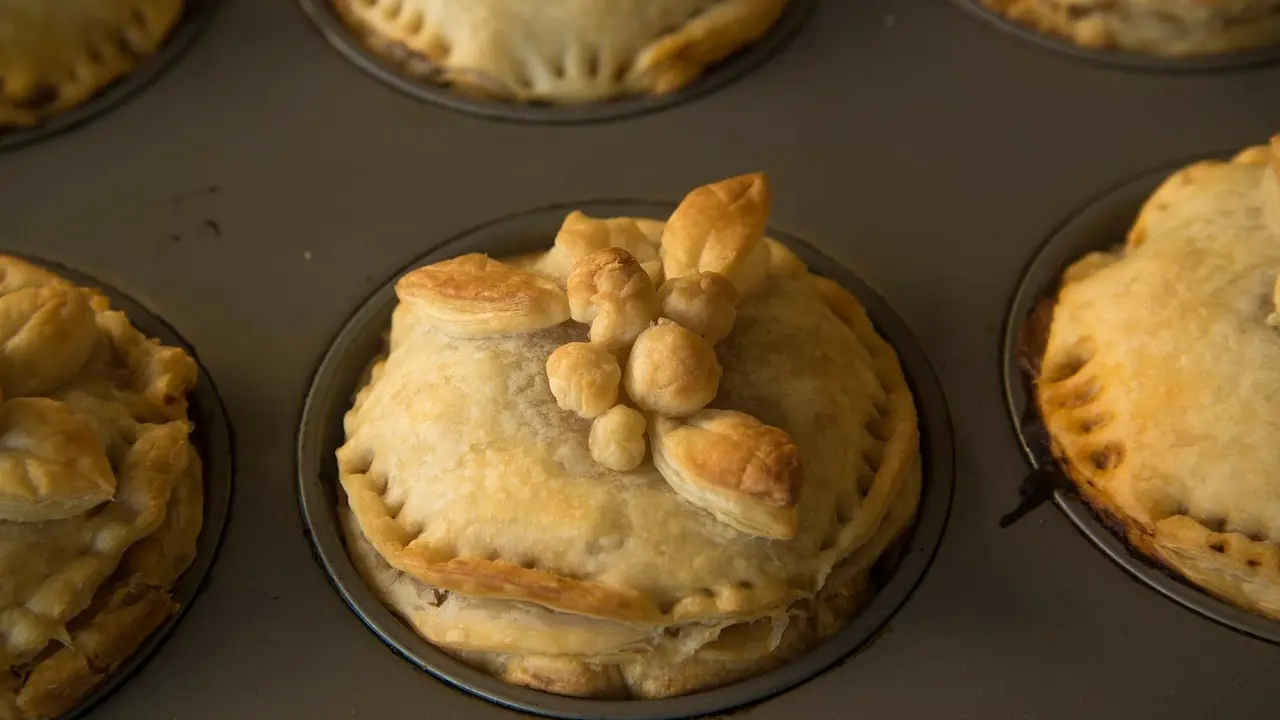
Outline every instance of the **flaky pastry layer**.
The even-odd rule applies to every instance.
[[[466,93],[518,102],[586,103],[630,95],[658,95],[677,91],[701,75],[707,68],[763,36],[776,22],[790,0],[613,0],[605,4],[592,0],[547,0],[535,4],[519,0],[332,0],[344,19],[362,35],[371,48],[401,65],[410,73],[451,85]]]
[[[1136,549],[1166,564],[1210,592],[1260,614],[1280,618],[1280,420],[1280,331],[1266,320],[1276,309],[1275,286],[1280,268],[1280,140],[1247,150],[1230,162],[1205,161],[1180,170],[1165,181],[1144,205],[1122,251],[1087,256],[1067,271],[1054,313],[1035,397],[1052,438],[1054,450],[1088,499],[1124,532]]]
[[[14,258],[0,256],[0,369],[4,416],[10,407],[47,406],[77,422],[73,443],[43,442],[32,447],[29,439],[66,432],[63,426],[13,428],[0,438],[0,471],[38,467],[24,452],[59,467],[75,467],[79,453],[101,453],[115,488],[104,497],[73,474],[39,472],[35,482],[45,493],[28,498],[31,508],[39,509],[48,497],[57,497],[74,506],[76,493],[83,493],[84,509],[52,520],[0,520],[0,719],[53,717],[72,707],[137,646],[171,611],[168,590],[192,558],[202,519],[201,464],[189,440],[186,395],[197,379],[194,361],[181,349],[162,346],[143,335],[97,291],[76,288],[46,271]],[[70,347],[59,332],[34,330],[40,323],[79,322],[73,315],[54,318],[35,312],[26,324],[12,323],[8,298],[42,286],[79,294],[91,310],[91,323],[78,329],[90,335],[78,364],[68,364],[64,352]],[[14,391],[34,388],[12,380],[11,371],[43,357],[42,367],[59,367],[59,374],[41,379],[43,397],[13,397]],[[18,416],[25,423],[41,421],[40,416]]]

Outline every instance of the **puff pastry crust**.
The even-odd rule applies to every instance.
[[[549,356],[587,341],[588,327],[571,321],[521,335],[463,338],[428,320],[403,301],[394,312],[387,353],[378,359],[345,420],[347,441],[337,452],[350,553],[378,595],[422,635],[461,659],[511,682],[565,694],[595,697],[665,697],[729,683],[785,662],[836,630],[873,591],[866,572],[914,517],[921,486],[916,408],[893,349],[879,337],[857,300],[836,284],[809,274],[795,256],[758,237],[734,246],[747,254],[764,247],[765,277],[738,305],[732,331],[715,346],[669,319],[658,320],[628,351],[628,366],[643,349],[646,334],[670,332],[696,342],[716,366],[717,389],[685,418],[629,407],[640,393],[626,387],[617,405],[592,422],[559,404],[547,371]],[[744,506],[780,511],[759,523],[768,533],[741,530],[725,519],[751,515]],[[554,250],[509,263],[530,273],[557,267]],[[676,491],[669,469],[676,468],[719,505]],[[661,221],[627,221],[651,239],[665,237]],[[682,237],[674,215],[664,230]]]
[[[333,0],[336,8],[372,49],[396,62],[412,74],[453,86],[468,94],[513,101],[570,104],[592,102],[633,95],[659,95],[674,92],[696,79],[708,68],[763,36],[777,21],[790,0],[614,0],[603,4],[594,0],[549,0],[532,4],[523,0]]]
[[[69,710],[137,647],[174,609],[169,590],[193,558],[202,519],[201,463],[189,440],[186,395],[197,379],[194,361],[181,349],[166,347],[142,335],[98,291],[76,288],[55,275],[15,258],[0,255],[0,333],[9,338],[0,347],[0,501],[0,718],[22,720],[57,716]]]
[[[1145,204],[1121,250],[1087,256],[1068,271],[1056,303],[1035,395],[1058,457],[1088,500],[1126,534],[1132,545],[1212,593],[1262,615],[1280,619],[1280,371],[1280,331],[1266,321],[1276,308],[1275,290],[1280,263],[1280,136],[1270,145],[1249,149],[1230,162],[1200,162],[1168,177]]]
[[[988,7],[1010,19],[1042,32],[1062,37],[1080,46],[1093,49],[1116,49],[1172,58],[1192,57],[1249,50],[1280,43],[1280,0],[982,0]]]
[[[0,0],[0,129],[33,126],[57,114],[73,108],[127,74],[159,49],[182,15],[183,0]]]

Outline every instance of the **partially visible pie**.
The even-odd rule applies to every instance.
[[[653,95],[673,92],[689,84],[711,66],[762,37],[775,24],[789,0],[540,0],[329,0],[374,50],[402,65],[407,71],[476,95],[515,101],[563,104],[593,102],[629,95]]]
[[[1093,506],[1122,530],[1134,547],[1210,592],[1254,612],[1280,620],[1280,325],[1275,321],[1280,301],[1280,138],[1269,145],[1250,148],[1229,162],[1199,162],[1172,174],[1147,201],[1121,250],[1088,255],[1067,270],[1053,312],[1035,396],[1059,460]]]
[[[735,682],[797,657],[847,622],[876,591],[868,571],[914,519],[922,487],[915,404],[893,349],[878,335],[858,301],[836,283],[813,275],[787,247],[763,236],[772,198],[764,175],[747,175],[693,190],[669,220],[599,219],[572,212],[550,250],[502,262],[475,253],[417,269],[400,279],[387,352],[377,360],[345,421],[346,442],[337,452],[344,502],[340,510],[352,559],[378,595],[425,638],[462,660],[515,684],[578,697],[663,698]]]
[[[1156,56],[1178,58],[1242,51],[1280,44],[1280,0],[980,0],[987,6],[1011,20],[1045,33],[1062,37],[1085,48],[1126,50]]]
[[[196,364],[186,352],[144,337],[100,292],[76,287],[49,272],[12,257],[0,256],[0,525],[0,720],[56,717],[70,709],[136,649],[175,608],[169,591],[193,558],[202,521],[201,462],[188,438],[187,393],[196,384]]]
[[[107,86],[125,76],[160,47],[182,14],[184,0],[0,0],[0,129],[33,126],[57,114],[77,106]]]

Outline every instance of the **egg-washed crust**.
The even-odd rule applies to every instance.
[[[125,76],[159,49],[183,14],[184,0],[99,0],[92,2],[61,0],[0,0],[0,129],[31,127],[73,108]]]
[[[421,636],[441,647],[448,655],[511,684],[557,694],[598,699],[657,699],[708,690],[756,676],[797,658],[837,632],[864,609],[878,591],[869,577],[872,569],[891,544],[903,536],[915,520],[922,490],[921,466],[918,457],[911,461],[903,480],[892,491],[887,511],[866,543],[832,570],[829,581],[811,598],[800,599],[787,608],[781,629],[770,617],[717,630],[722,640],[704,645],[688,656],[671,649],[673,635],[659,630],[650,634],[608,624],[589,627],[575,638],[553,637],[546,644],[551,654],[478,651],[458,648],[458,633],[505,637],[518,636],[527,643],[529,634],[553,635],[537,621],[530,629],[512,618],[521,603],[501,603],[488,611],[493,620],[473,628],[460,624],[459,598],[389,566],[363,534],[349,507],[338,510],[348,550],[358,572],[381,600]],[[626,651],[618,652],[610,633],[632,643]]]
[[[790,0],[614,0],[606,4],[591,0],[547,0],[533,5],[522,0],[328,0],[374,52],[399,65],[408,74],[451,86],[464,94],[508,101],[566,104],[601,101],[625,96],[670,94],[686,86],[713,65],[764,36],[777,21]]]
[[[143,335],[96,290],[80,289],[94,310],[94,348],[81,370],[48,395],[88,419],[103,439],[118,480],[113,500],[79,516],[39,523],[0,523],[0,543],[11,543],[20,550],[1,554],[20,565],[0,567],[0,573],[18,580],[0,601],[0,718],[49,718],[71,708],[144,640],[173,608],[167,592],[193,558],[202,519],[201,462],[188,439],[187,394],[197,378],[194,361],[181,349],[163,346]],[[0,296],[22,288],[48,285],[72,287],[54,274],[15,258],[0,255]],[[66,563],[44,553],[60,551],[75,555]]]
[[[570,318],[569,303],[564,291],[548,280],[477,253],[473,253],[416,269],[399,279],[395,287],[398,298],[413,307],[427,320],[449,334],[459,337],[487,337],[532,332],[559,324]]]
[[[987,7],[1011,21],[1049,35],[1060,37],[1086,49],[1103,50],[1122,50],[1169,58],[1186,58],[1250,50],[1280,43],[1280,0],[1081,0],[979,0]]]
[[[1137,253],[1190,227],[1196,268],[1223,262],[1193,238],[1202,237],[1233,243],[1232,253],[1257,253],[1258,233],[1270,233],[1275,245],[1256,262],[1263,263],[1257,304],[1250,298],[1237,302],[1244,282],[1215,292],[1214,306],[1234,317],[1229,326],[1251,334],[1257,341],[1215,336],[1221,363],[1235,363],[1233,352],[1280,350],[1280,333],[1264,325],[1264,317],[1280,299],[1270,295],[1270,277],[1280,269],[1280,138],[1269,144],[1245,149],[1229,162],[1203,160],[1173,173],[1144,204],[1121,252],[1086,256],[1065,272],[1041,373],[1035,384],[1036,403],[1050,435],[1052,452],[1098,514],[1139,553],[1181,575],[1213,595],[1261,615],[1280,620],[1280,522],[1248,515],[1266,515],[1268,507],[1280,507],[1280,485],[1273,468],[1235,469],[1235,492],[1219,495],[1215,486],[1178,490],[1179,474],[1151,475],[1161,467],[1152,454],[1169,455],[1174,448],[1146,447],[1151,431],[1138,429],[1143,417],[1131,416],[1143,396],[1141,381],[1122,397],[1108,391],[1107,377],[1117,372],[1114,350],[1063,326],[1077,327],[1077,306],[1088,301],[1076,287]],[[1234,433],[1239,454],[1275,435],[1274,423],[1266,417],[1234,413],[1196,431],[1213,440],[1222,431]],[[1148,423],[1164,432],[1188,433],[1195,422],[1179,416]],[[1207,279],[1189,268],[1166,273],[1181,286]],[[1263,396],[1243,398],[1220,393],[1213,402],[1265,404]],[[1236,198],[1226,212],[1226,229],[1212,216],[1222,198]],[[1224,266],[1223,275],[1236,278],[1259,274],[1252,260],[1243,271]],[[1274,381],[1255,377],[1254,393],[1275,392]],[[1196,324],[1197,342],[1212,342],[1205,332],[1224,333],[1224,324],[1208,330]],[[1198,381],[1188,383],[1181,392],[1197,392]],[[1232,234],[1230,222],[1251,235]],[[1255,373],[1252,365],[1240,367],[1239,374]],[[1197,466],[1196,473],[1213,472],[1213,468]],[[1200,362],[1190,352],[1183,362]],[[1269,345],[1268,333],[1277,333],[1276,342]],[[1111,305],[1123,300],[1107,297]]]
[[[350,506],[367,538],[391,566],[431,586],[471,596],[529,602],[562,612],[650,627],[756,613],[812,591],[776,580],[752,583],[742,579],[733,587],[712,587],[690,596],[665,598],[660,602],[636,589],[519,565],[502,557],[455,556],[450,548],[436,544],[399,520],[397,502],[387,497],[387,477],[373,468],[377,462],[369,442],[351,433],[359,433],[361,412],[385,368],[385,361],[375,363],[369,384],[361,390],[347,419],[348,442],[338,450],[340,478]],[[862,306],[852,295],[830,280],[809,275],[809,285],[870,355],[871,371],[884,396],[873,401],[874,412],[865,429],[869,443],[861,461],[866,467],[866,479],[858,481],[858,493],[848,494],[853,506],[839,510],[840,518],[818,555],[811,586],[821,588],[831,567],[867,542],[879,525],[896,490],[911,471],[920,450],[916,408],[895,352],[875,331]],[[783,263],[786,273],[794,273],[794,265]]]

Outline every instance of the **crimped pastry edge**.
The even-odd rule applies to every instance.
[[[1176,511],[1147,523],[1134,518],[1104,487],[1097,472],[1091,471],[1085,449],[1065,442],[1052,432],[1055,417],[1064,411],[1051,409],[1048,396],[1062,383],[1070,382],[1087,368],[1087,363],[1069,378],[1056,384],[1036,378],[1033,391],[1038,412],[1049,430],[1051,453],[1086,501],[1112,531],[1124,538],[1132,549],[1150,561],[1168,569],[1192,585],[1227,602],[1272,619],[1280,620],[1280,545],[1233,532],[1218,532],[1203,520]],[[1247,147],[1228,160],[1204,160],[1191,163],[1170,174],[1144,202],[1126,238],[1125,249],[1140,246],[1147,239],[1147,223],[1166,201],[1166,195],[1182,184],[1193,182],[1200,171],[1227,163],[1266,165],[1280,176],[1280,134],[1267,143]],[[1073,272],[1097,262],[1096,253],[1076,261],[1064,271],[1063,288],[1073,280]]]

